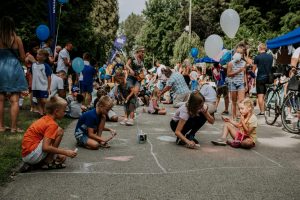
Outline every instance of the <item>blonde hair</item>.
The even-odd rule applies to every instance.
[[[152,93],[151,97],[156,100],[158,100],[158,95],[159,89],[156,87],[155,87],[152,92]]]
[[[258,49],[264,50],[268,49],[267,48],[265,44],[264,43],[260,43],[258,47],[260,48]]]
[[[45,59],[49,57],[49,52],[45,49],[39,49],[37,52],[37,53],[42,54],[45,58]]]
[[[240,103],[247,107],[251,109],[252,112],[254,109],[254,105],[252,100],[248,98],[245,99]]]
[[[54,97],[50,97],[50,99],[48,99],[45,106],[46,112],[48,114],[53,114],[56,109],[60,109],[65,107],[66,105],[67,107],[67,101],[62,98],[58,96],[52,96]]]
[[[96,107],[101,107],[112,108],[113,106],[113,102],[111,98],[109,96],[105,95],[106,96],[102,96],[99,100],[96,105]]]

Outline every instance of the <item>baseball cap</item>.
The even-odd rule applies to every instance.
[[[80,90],[77,86],[73,86],[72,88],[72,92],[79,92]]]

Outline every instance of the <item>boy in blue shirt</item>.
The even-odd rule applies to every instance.
[[[105,128],[106,116],[108,112],[112,107],[113,105],[113,101],[107,96],[102,96],[96,105],[95,109],[93,109],[89,111],[84,113],[79,119],[76,126],[75,132],[74,134],[78,145],[89,149],[96,150],[100,148],[98,147],[103,147],[108,148],[109,146],[107,142],[111,140],[116,134],[115,130],[109,128]],[[103,130],[104,131],[109,131],[111,132],[111,136],[105,139],[102,135]]]

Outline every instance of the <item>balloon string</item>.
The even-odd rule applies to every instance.
[[[58,23],[56,36],[55,43],[55,47],[54,48],[56,49],[58,39],[58,35],[60,23],[61,15],[62,5],[64,4],[60,4],[60,8],[59,15]]]

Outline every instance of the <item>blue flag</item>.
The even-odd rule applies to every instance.
[[[56,31],[56,0],[48,0],[48,20],[50,32],[50,37],[53,39],[55,39]],[[54,41],[51,47],[51,48],[54,53],[54,47],[55,49],[54,44],[55,46]]]

